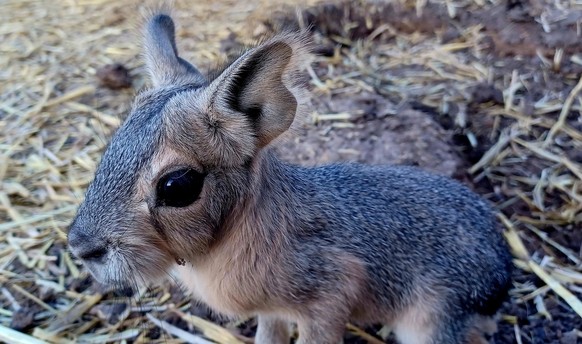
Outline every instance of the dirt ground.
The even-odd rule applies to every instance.
[[[308,72],[314,110],[295,135],[275,148],[283,160],[309,165],[339,161],[415,165],[458,179],[473,188],[496,206],[515,257],[516,271],[510,297],[501,309],[497,332],[489,343],[582,343],[582,185],[582,95],[582,6],[576,3],[515,0],[486,2],[470,1],[433,1],[301,3],[297,12],[292,3],[202,1],[195,5],[177,1],[179,50],[206,70],[238,52],[242,46],[282,25],[311,26],[317,57]],[[225,320],[192,301],[175,286],[136,291],[106,290],[94,283],[81,266],[66,256],[64,232],[107,140],[127,112],[133,94],[147,83],[138,54],[140,48],[129,34],[138,6],[99,1],[55,6],[32,1],[25,4],[9,3],[0,6],[2,48],[0,81],[5,81],[0,93],[0,276],[0,324],[49,342],[190,342],[201,336],[221,343],[250,343],[256,325],[253,319]],[[364,329],[350,326],[343,343],[395,343],[380,325]],[[54,10],[63,12],[64,20],[54,15]]]

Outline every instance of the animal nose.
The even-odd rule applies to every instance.
[[[73,255],[83,260],[90,261],[99,261],[103,259],[107,253],[107,246],[105,241],[95,236],[92,236],[85,234],[78,230],[73,226],[69,231],[68,238],[68,245]]]

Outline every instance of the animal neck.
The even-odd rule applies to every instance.
[[[238,240],[246,243],[272,245],[276,244],[281,240],[285,241],[291,233],[301,227],[303,209],[309,208],[312,201],[304,191],[309,189],[309,180],[301,177],[302,167],[291,165],[281,161],[271,150],[265,149],[257,158],[252,167],[252,174],[250,186],[246,197],[237,205],[226,223],[225,239]]]

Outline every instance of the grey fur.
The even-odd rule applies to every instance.
[[[145,52],[145,58],[146,62],[150,67],[150,76],[155,86],[190,84],[201,85],[205,83],[205,79],[199,71],[191,64],[178,56],[178,51],[175,42],[175,28],[174,23],[168,15],[162,14],[154,15],[148,20],[144,34],[144,40],[145,44],[148,48]]]
[[[307,168],[282,163],[271,151],[270,146],[306,110],[300,84],[295,81],[300,62],[306,57],[303,35],[285,34],[273,38],[246,53],[209,83],[192,67],[186,68],[177,56],[171,19],[156,14],[146,27],[147,64],[159,87],[138,96],[131,114],[110,143],[69,232],[70,251],[82,257],[95,278],[106,284],[138,284],[156,281],[173,272],[193,294],[214,309],[227,315],[260,315],[256,343],[287,343],[289,322],[298,323],[299,343],[336,343],[341,339],[346,321],[390,324],[402,344],[457,344],[473,342],[479,319],[495,315],[510,286],[511,257],[488,203],[456,181],[409,167],[344,164]],[[166,173],[184,165],[207,174],[199,200],[184,208],[156,207],[156,182]]]

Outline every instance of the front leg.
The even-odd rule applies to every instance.
[[[258,315],[258,327],[255,338],[255,344],[289,344],[290,336],[289,323],[285,321],[278,318],[264,315]]]
[[[312,291],[311,300],[306,304],[300,305],[296,311],[299,315],[297,322],[299,335],[297,344],[337,344],[342,342],[347,322],[349,321],[352,311],[362,304],[364,293],[367,283],[367,276],[364,263],[357,258],[346,253],[335,251],[330,251],[312,259],[311,269],[304,274],[310,277],[310,281],[318,281]]]
[[[345,326],[347,322],[347,317],[346,319],[342,316],[337,318],[327,319],[318,318],[316,319],[304,319],[298,322],[298,327],[299,337],[296,344],[338,344],[342,343],[343,337],[345,330]]]

